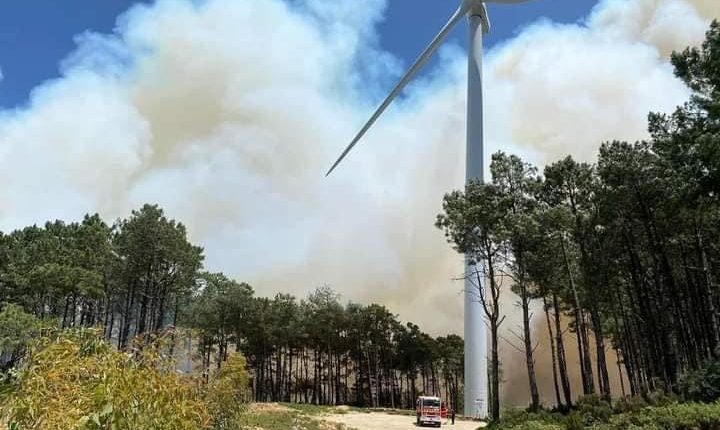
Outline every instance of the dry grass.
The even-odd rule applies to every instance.
[[[250,405],[246,413],[242,414],[239,421],[239,430],[286,430],[290,429],[303,430],[352,430],[343,424],[329,422],[325,421],[323,415],[331,412],[331,408],[308,405],[289,405],[274,403],[269,403],[265,404],[259,403]]]
[[[276,403],[255,403],[250,406],[249,411],[257,413],[283,413],[293,411],[290,407]]]

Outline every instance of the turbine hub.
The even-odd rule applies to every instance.
[[[487,13],[485,11],[484,0],[464,0],[464,7],[466,11],[467,9],[468,16],[483,16]]]

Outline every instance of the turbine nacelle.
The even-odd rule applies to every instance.
[[[475,16],[479,16],[481,18],[483,26],[482,27],[484,32],[486,33],[490,31],[490,23],[488,14],[486,6],[484,1],[480,0],[463,0],[459,10],[464,14],[465,14],[469,17]]]
[[[491,29],[489,17],[487,10],[486,3],[507,4],[515,4],[525,2],[530,0],[463,0],[460,9],[469,16],[477,16],[481,17],[483,25],[483,30],[486,34]]]

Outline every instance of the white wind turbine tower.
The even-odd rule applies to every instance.
[[[523,2],[528,0],[462,0],[462,3],[439,33],[406,73],[398,84],[366,123],[326,174],[327,177],[341,162],[406,86],[426,64],[455,26],[467,15],[469,23],[468,80],[467,121],[466,162],[466,181],[483,180],[484,169],[483,138],[483,106],[482,73],[483,34],[491,29],[485,2],[510,4]],[[486,419],[488,412],[487,347],[487,333],[483,319],[484,311],[478,299],[477,287],[470,280],[473,268],[466,264],[466,271],[464,313],[465,369],[464,415]]]

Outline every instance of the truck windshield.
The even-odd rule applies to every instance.
[[[423,402],[423,406],[426,407],[440,407],[440,402],[439,400],[431,399],[424,399]]]

